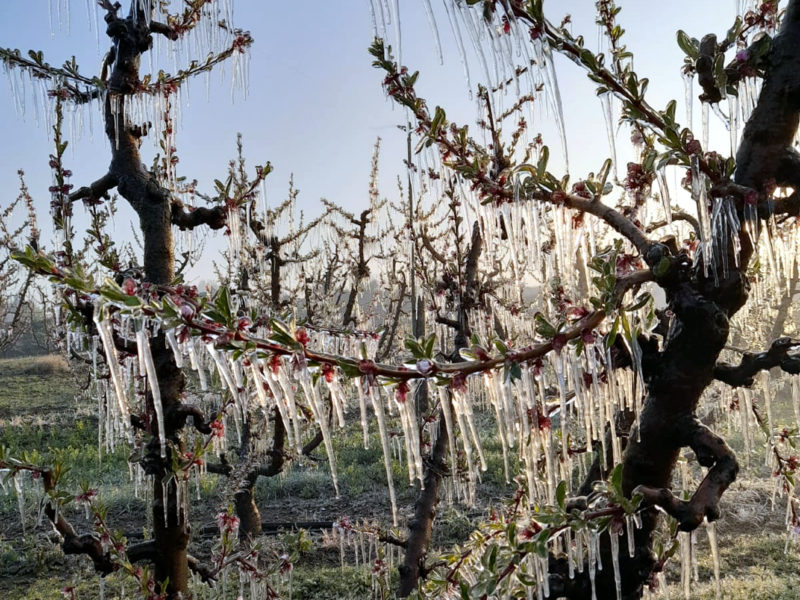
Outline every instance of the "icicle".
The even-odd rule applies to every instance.
[[[564,171],[569,173],[569,163],[563,106],[555,67],[549,47],[547,47],[540,41],[538,41],[537,48],[542,48],[542,54],[544,57],[543,69],[546,77],[548,90],[548,95],[551,99],[557,126],[561,142],[564,161]]]
[[[625,516],[626,526],[626,534],[628,549],[629,557],[632,558],[635,556],[635,550],[634,527],[634,519],[629,515]]]
[[[686,532],[679,532],[680,559],[681,563],[681,586],[685,600],[691,600],[691,547],[690,534]]]
[[[298,365],[296,371],[300,383],[316,421],[320,428],[329,462],[331,473],[331,477],[336,497],[339,497],[338,479],[336,465],[336,461],[330,431],[328,424],[328,419],[316,389],[312,381],[306,363],[298,361]]]
[[[602,108],[603,116],[607,135],[607,139],[613,167],[613,176],[615,181],[619,181],[618,170],[617,152],[616,145],[616,137],[614,129],[614,124],[612,104],[612,95],[609,91],[599,96]]]
[[[397,408],[401,418],[401,424],[404,434],[403,436],[406,453],[406,457],[408,468],[409,481],[413,485],[415,479],[419,479],[421,485],[424,489],[424,471],[422,465],[422,457],[420,451],[419,429],[416,421],[416,417],[413,409],[405,399],[399,399],[396,394],[395,399]]]
[[[257,396],[262,409],[266,410],[269,403],[266,394],[265,386],[269,386],[259,369],[257,365],[260,361],[255,356],[251,358],[250,365],[253,381]],[[292,448],[296,447],[296,443],[294,439],[293,430],[286,411],[284,404],[275,397],[275,403],[284,426],[288,439],[288,445]]]
[[[437,53],[440,65],[444,65],[440,36],[432,8],[429,0],[424,0],[424,5],[428,21],[435,41]]]
[[[439,401],[442,415],[444,416],[446,429],[448,434],[448,447],[452,473],[457,473],[457,457],[455,447],[455,440],[456,432],[454,427],[451,403],[446,391],[443,386],[437,386],[439,397]]]
[[[16,473],[12,478],[15,491],[17,498],[18,509],[20,514],[20,523],[22,530],[23,536],[26,536],[25,515],[25,508],[24,491],[21,479],[23,475],[20,473]]]
[[[616,532],[609,529],[609,533],[611,549],[611,554],[615,586],[617,600],[622,600],[620,571],[619,562],[619,534]]]
[[[700,170],[698,155],[692,155],[691,160],[692,196],[696,203],[698,220],[700,225],[700,231],[701,237],[700,244],[705,275],[707,276],[709,272],[709,267],[715,269],[713,250],[711,246],[712,234],[711,223],[709,217],[707,194],[706,177],[704,173]]]
[[[367,415],[366,400],[363,386],[357,385],[357,390],[359,402],[360,414],[360,419],[363,435],[363,441],[365,450],[369,448],[369,436]]]
[[[739,124],[738,120],[739,106],[739,101],[736,95],[728,95],[727,99],[729,107],[729,129],[730,141],[731,155],[735,156],[738,149],[738,136]]]
[[[175,362],[177,368],[182,369],[183,367],[183,355],[181,350],[177,342],[175,334],[175,330],[170,329],[166,331],[166,338],[169,348],[172,350]]]
[[[689,130],[693,130],[693,86],[694,72],[689,72],[684,74],[683,78],[684,82],[685,96],[686,120],[686,126]]]
[[[482,472],[487,470],[487,464],[478,433],[474,423],[474,417],[470,402],[468,402],[460,390],[453,390],[451,395],[453,407],[461,429],[462,437],[467,455],[467,459],[471,464],[471,446],[467,441],[468,434],[471,436],[473,444],[478,454]]]
[[[382,447],[390,499],[392,510],[393,525],[397,525],[398,521],[397,505],[392,474],[391,461],[391,454],[389,444],[389,438],[382,404],[378,395],[370,386],[364,393],[370,398],[378,423]],[[356,385],[360,386],[369,385],[366,381],[357,381]]]
[[[239,391],[234,379],[233,374],[227,363],[220,355],[221,352],[215,348],[213,342],[207,342],[206,347],[207,351],[214,361],[221,379],[226,384],[237,407],[239,406]]]
[[[591,596],[592,600],[597,600],[596,589],[596,581],[597,559],[596,547],[595,543],[598,537],[598,533],[594,531],[586,532],[588,549],[589,565],[588,564],[589,571],[589,575],[591,587]]]
[[[300,445],[301,439],[300,427],[294,391],[290,381],[283,361],[278,360],[277,367],[268,370],[266,380],[277,402],[284,401],[286,405],[287,415],[289,419],[292,423],[295,431],[295,438],[297,445],[297,451],[301,452],[302,449]]]
[[[717,600],[721,600],[722,596],[722,592],[720,574],[720,564],[715,523],[713,522],[706,522],[706,530],[708,537],[711,555],[714,576],[715,594]]]
[[[657,171],[657,180],[659,188],[659,194],[662,202],[662,206],[665,214],[665,218],[668,224],[672,224],[672,217],[671,200],[668,182],[663,168],[662,168]]]
[[[120,422],[120,426],[128,434],[129,442],[133,440],[127,425],[130,423],[130,414],[128,400],[125,392],[123,379],[114,344],[110,321],[103,318],[103,306],[96,302],[93,313],[93,319],[102,342],[106,358],[107,365],[110,372],[116,399],[116,409],[114,413]]]
[[[400,17],[400,5],[399,0],[393,0],[392,10],[393,9],[392,19],[394,23],[395,35],[395,44],[397,60],[398,65],[402,65],[402,31]]]
[[[152,357],[149,340],[147,336],[146,327],[142,323],[142,327],[136,331],[137,348],[139,353],[140,361],[143,360],[148,384],[150,388],[154,409],[156,414],[161,458],[166,458],[166,441],[164,425],[164,415],[156,369]]]

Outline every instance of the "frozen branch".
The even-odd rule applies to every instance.
[[[117,177],[109,173],[107,173],[99,179],[95,181],[88,186],[83,186],[71,194],[68,199],[72,202],[87,199],[90,203],[101,198],[108,198],[108,192],[117,185]]]
[[[790,374],[800,374],[800,355],[797,354],[800,348],[800,342],[784,336],[774,341],[768,350],[757,354],[749,353],[744,353],[738,366],[722,362],[717,364],[714,369],[714,378],[734,387],[749,387],[753,385],[755,376],[759,371],[771,369],[777,367]]]
[[[54,527],[63,538],[61,545],[64,554],[85,554],[91,559],[97,572],[107,574],[114,571],[114,564],[99,537],[95,534],[78,534],[70,523],[64,516],[62,511],[57,509],[52,500],[48,500],[44,507],[44,512]],[[40,470],[45,492],[49,494],[55,491],[55,476],[50,469]]]
[[[199,432],[208,436],[213,431],[211,425],[215,418],[206,420],[204,413],[197,405],[183,404],[175,404],[170,406],[166,414],[167,418],[171,420],[172,429],[178,429],[184,426],[188,417],[192,417],[193,426]]]
[[[715,434],[695,417],[691,417],[692,421],[689,425],[688,444],[694,451],[700,464],[710,469],[689,501],[680,500],[667,488],[653,488],[639,485],[632,493],[643,495],[643,506],[658,506],[679,522],[679,526],[682,531],[693,531],[706,519],[711,522],[719,517],[719,500],[726,489],[736,478],[739,468],[734,454],[722,438]]]
[[[171,27],[167,24],[155,21],[150,21],[150,32],[163,35],[169,39],[173,41],[179,39],[179,34]]]
[[[171,206],[171,222],[182,230],[193,229],[201,225],[206,225],[212,229],[217,230],[226,226],[227,222],[227,214],[225,208],[221,206],[210,208],[199,207],[187,211],[182,202],[173,198]]]

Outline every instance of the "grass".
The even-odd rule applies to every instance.
[[[140,535],[147,524],[147,501],[134,496],[128,480],[127,453],[123,448],[110,455],[98,457],[95,403],[80,393],[80,382],[68,372],[60,358],[0,359],[0,438],[13,456],[25,451],[44,464],[59,458],[72,467],[63,486],[74,493],[83,479],[98,489],[114,527]],[[723,599],[787,599],[800,597],[800,560],[796,551],[784,552],[786,539],[783,532],[784,500],[771,506],[772,484],[762,456],[751,456],[751,466],[723,497],[723,519],[717,524],[723,577],[721,587]],[[336,434],[335,442],[341,497],[335,497],[324,448],[317,449],[315,458],[299,461],[278,477],[260,479],[256,491],[263,520],[271,522],[332,521],[346,514],[352,519],[367,518],[386,525],[389,506],[384,467],[377,432],[371,431],[369,449],[363,449],[361,427],[355,422]],[[98,599],[100,584],[85,557],[66,556],[49,539],[49,527],[37,523],[37,493],[26,492],[26,535],[22,535],[16,496],[12,493],[0,496],[0,595],[4,599],[61,599],[64,586],[74,586],[78,599]],[[313,547],[305,549],[293,568],[291,597],[338,600],[373,597],[376,588],[370,565],[352,566],[353,550],[349,548],[342,568],[339,546],[328,536],[312,531]],[[485,505],[468,510],[462,506],[441,505],[434,530],[433,547],[444,548],[463,542],[486,512]],[[491,417],[476,412],[489,468],[483,475],[479,497],[495,499],[507,496],[513,487],[504,481],[501,452]],[[226,479],[211,475],[203,480],[199,501],[192,498],[192,512],[199,527],[212,522],[212,515],[231,498]],[[717,599],[707,539],[702,529],[697,531],[698,582],[693,584],[691,598],[701,600]],[[393,461],[393,474],[402,520],[410,518],[415,494],[402,461]],[[667,566],[667,588],[653,593],[653,598],[683,599],[677,559]],[[124,584],[126,597],[135,596],[132,582],[112,574],[106,583],[106,598],[119,598]],[[268,536],[263,543],[265,556],[293,549],[292,536]],[[240,583],[231,579],[224,587],[198,594],[200,598],[237,598]],[[196,535],[193,552],[207,558],[215,539]],[[66,509],[78,528],[88,530],[82,510]],[[730,436],[735,449],[741,453],[741,435]],[[692,465],[695,482],[699,482],[700,472]],[[395,567],[388,571],[396,579]]]

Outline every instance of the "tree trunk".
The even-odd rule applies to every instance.
[[[433,524],[440,499],[440,491],[444,478],[450,472],[447,464],[448,442],[448,432],[444,418],[441,414],[439,418],[437,439],[430,455],[424,478],[424,489],[420,493],[415,505],[415,514],[409,525],[409,535],[406,541],[406,550],[403,563],[398,567],[400,578],[398,597],[407,597],[415,590],[419,579],[425,575],[422,571],[425,557],[431,539]]]
[[[174,253],[171,222],[171,196],[145,168],[139,155],[140,137],[130,128],[138,124],[126,124],[123,114],[127,96],[138,88],[140,55],[151,47],[152,40],[142,9],[135,12],[132,7],[131,13],[124,19],[111,12],[106,18],[109,36],[116,42],[113,66],[108,83],[108,93],[105,105],[105,129],[112,148],[112,157],[109,173],[116,183],[119,192],[137,212],[143,236],[145,281],[158,285],[170,285],[174,278]],[[169,598],[188,597],[188,560],[187,551],[190,535],[186,498],[179,507],[176,479],[173,472],[170,452],[184,453],[183,421],[167,418],[180,404],[185,385],[184,375],[177,366],[162,334],[151,339],[150,347],[157,374],[165,420],[165,432],[158,432],[154,417],[150,419],[153,439],[149,445],[144,463],[146,470],[153,478],[153,505],[154,539],[156,548],[155,575],[157,583],[168,582],[166,591]],[[163,435],[169,442],[167,458],[161,458],[158,437]],[[148,415],[155,416],[152,394],[147,394]]]

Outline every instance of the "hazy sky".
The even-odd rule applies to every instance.
[[[235,25],[250,31],[255,40],[250,59],[250,84],[246,99],[237,90],[232,99],[229,69],[223,78],[214,76],[208,97],[201,77],[191,89],[188,106],[181,108],[181,125],[177,141],[180,174],[197,179],[209,192],[213,177],[223,178],[228,159],[233,155],[236,132],[243,132],[249,165],[271,161],[276,170],[269,178],[268,195],[276,202],[284,197],[289,176],[293,172],[301,206],[311,216],[318,211],[320,196],[354,210],[366,205],[370,159],[376,136],[384,138],[381,165],[383,196],[396,197],[396,175],[404,175],[405,136],[395,127],[405,121],[405,114],[386,100],[380,86],[382,75],[371,66],[367,50],[373,36],[369,0],[282,2],[271,0],[234,0]],[[674,39],[678,27],[699,38],[710,31],[723,35],[735,15],[736,0],[676,0],[666,5],[644,0],[628,0],[619,16],[640,77],[650,77],[650,101],[660,108],[671,98],[684,99],[680,69],[683,57]],[[95,15],[91,0],[0,0],[0,46],[43,50],[50,64],[59,64],[74,54],[84,74],[96,74],[108,45],[102,30],[89,29],[87,14]],[[398,0],[401,18],[403,63],[421,72],[418,90],[431,104],[445,106],[449,117],[461,123],[474,123],[476,108],[468,98],[466,83],[441,0],[431,0],[444,50],[444,64],[439,66],[434,39],[421,0]],[[5,142],[0,149],[1,206],[16,195],[16,169],[23,168],[45,223],[47,219],[50,137],[43,124],[36,124],[30,95],[22,116],[15,107],[6,73],[0,85],[0,124]],[[567,61],[558,61],[574,178],[598,167],[609,153],[599,104],[581,69]],[[65,159],[77,188],[102,175],[109,159],[95,103],[94,135],[66,133],[74,148]],[[598,43],[592,0],[547,0],[544,6],[554,22],[571,12],[574,33],[582,33],[592,49]],[[541,131],[556,155],[560,144],[545,110],[541,121],[530,125],[532,132]],[[124,222],[131,214],[123,210],[116,221],[120,235],[125,235]],[[473,86],[479,81],[480,67],[472,64]],[[60,8],[62,27],[56,21]]]

